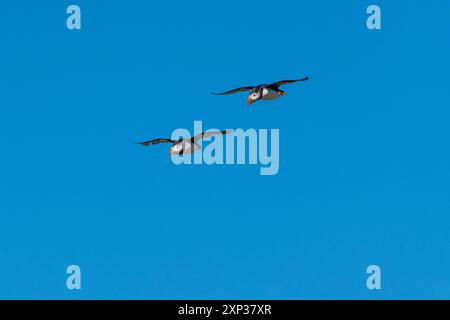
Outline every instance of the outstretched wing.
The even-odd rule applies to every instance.
[[[284,80],[276,82],[268,86],[270,87],[277,88],[282,85],[287,84],[289,84],[297,82],[309,80],[309,77],[305,77],[301,79],[291,80]]]
[[[251,86],[245,86],[247,87],[242,87],[231,90],[226,92],[218,93],[211,93],[214,95],[228,95],[233,94],[239,92],[248,91],[253,89],[255,87]]]
[[[233,132],[233,130],[222,130],[224,131],[206,132],[202,132],[202,133],[195,136],[191,139],[195,142],[203,138],[208,137],[215,135],[221,135],[228,134]]]
[[[160,138],[161,139],[156,139],[148,141],[140,142],[136,144],[142,144],[140,145],[146,146],[153,145],[161,143],[171,143],[176,142],[170,139],[166,139]]]

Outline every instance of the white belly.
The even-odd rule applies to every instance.
[[[195,152],[201,149],[201,147],[200,146],[196,144],[191,142],[191,139],[187,138],[189,139],[185,139],[182,141],[183,147],[183,154],[190,154]]]
[[[264,88],[262,92],[262,100],[272,100],[276,99],[280,97],[280,94],[276,91],[269,88]]]

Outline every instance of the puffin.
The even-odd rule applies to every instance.
[[[287,93],[279,88],[282,85],[309,80],[309,77],[305,77],[301,79],[291,80],[283,80],[270,84],[262,84],[255,86],[249,86],[237,88],[229,91],[218,93],[211,93],[214,95],[228,95],[240,92],[252,90],[248,95],[247,104],[250,105],[259,100],[273,100],[285,95]]]
[[[198,140],[215,135],[223,135],[228,134],[233,132],[233,130],[222,130],[224,131],[207,132],[203,132],[193,137],[189,138],[185,138],[176,140],[161,138],[148,141],[140,142],[136,143],[144,146],[148,146],[163,143],[173,143],[169,150],[169,153],[171,156],[176,155],[188,154],[192,153],[201,149],[201,146],[197,142]]]

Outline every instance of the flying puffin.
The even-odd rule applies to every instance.
[[[256,86],[249,86],[237,88],[226,92],[218,93],[211,93],[217,95],[226,95],[233,94],[239,92],[247,91],[251,90],[252,91],[248,94],[247,103],[249,105],[259,100],[273,100],[285,95],[287,93],[279,89],[281,85],[293,83],[303,81],[309,80],[309,77],[303,77],[305,78],[294,80],[284,80],[280,81],[267,85],[268,84],[263,84]]]
[[[136,143],[145,146],[153,145],[161,143],[173,143],[169,150],[170,155],[177,155],[188,154],[192,153],[201,149],[201,146],[196,142],[202,138],[209,137],[215,135],[222,135],[234,132],[231,130],[222,130],[224,131],[208,132],[203,132],[191,138],[185,138],[177,140],[166,139],[162,138]]]

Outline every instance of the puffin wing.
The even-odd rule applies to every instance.
[[[309,77],[305,77],[301,79],[291,80],[282,80],[274,83],[268,86],[274,88],[278,88],[280,86],[285,84],[289,84],[297,82],[309,80]]]
[[[247,87],[242,87],[234,89],[229,91],[218,93],[211,93],[214,95],[228,95],[233,94],[239,92],[248,91],[253,89],[255,87],[251,86],[245,86]]]
[[[139,144],[145,146],[153,145],[161,143],[171,143],[176,142],[170,139],[159,138],[161,139],[156,139],[148,141],[140,142],[136,144]]]
[[[197,135],[192,138],[193,140],[193,142],[195,142],[203,138],[208,137],[215,135],[223,135],[228,134],[233,132],[233,130],[222,130],[224,131],[206,132],[202,132],[202,133]]]

